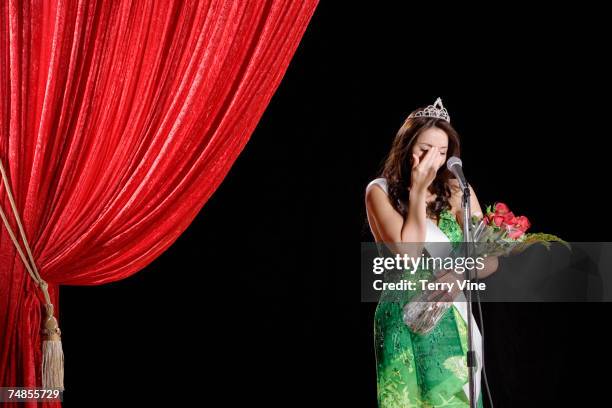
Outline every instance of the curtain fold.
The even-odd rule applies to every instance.
[[[317,0],[255,1],[26,1],[8,0],[0,4],[0,152],[38,269],[46,281],[58,311],[58,285],[96,285],[123,279],[142,269],[170,246],[187,227],[219,185],[248,140],[282,78],[317,5]],[[40,386],[40,336],[42,296],[18,256],[4,226],[0,233],[0,386]],[[16,228],[4,189],[0,186],[0,204]]]

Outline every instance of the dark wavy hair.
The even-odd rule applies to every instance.
[[[384,162],[381,172],[381,176],[387,179],[389,197],[394,208],[402,215],[406,217],[409,194],[409,188],[411,184],[412,156],[412,149],[421,133],[426,129],[437,128],[445,132],[448,138],[448,144],[447,157],[455,156],[460,157],[460,148],[459,135],[447,120],[425,117],[407,118],[396,134],[390,151]],[[427,204],[427,217],[438,219],[441,212],[446,209],[450,209],[451,186],[449,182],[454,176],[447,170],[446,166],[442,166],[438,171],[434,180],[428,188],[429,192],[436,195],[436,200]]]

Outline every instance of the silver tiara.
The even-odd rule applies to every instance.
[[[408,119],[415,117],[428,117],[437,118],[445,120],[450,123],[450,117],[446,109],[443,105],[441,98],[438,97],[432,106],[431,104],[425,108],[421,110],[417,110],[409,115]]]

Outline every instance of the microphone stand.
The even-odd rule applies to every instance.
[[[472,322],[472,293],[469,283],[466,288],[467,318],[467,323],[468,349],[466,354],[468,370],[469,388],[469,396],[470,408],[477,408],[477,403],[475,396],[475,381],[474,381],[476,362],[476,355],[473,349]],[[473,241],[473,237],[471,233],[471,216],[470,193],[469,185],[466,184],[463,188],[462,202],[463,214],[463,233],[466,259],[470,258]],[[468,277],[471,277],[470,269],[467,269]]]

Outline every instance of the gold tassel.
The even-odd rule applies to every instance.
[[[11,189],[6,172],[0,159],[0,180],[3,184],[13,212],[23,243],[23,248],[21,247],[4,211],[0,204],[0,216],[15,247],[32,279],[38,284],[45,298],[45,303],[46,317],[43,330],[42,381],[43,387],[47,389],[55,389],[64,390],[64,359],[61,341],[61,333],[56,319],[54,316],[54,308],[49,296],[48,285],[42,278],[36,266],[16,204]],[[26,252],[28,256],[26,259]]]
[[[51,303],[45,305],[46,315],[43,332],[43,349],[42,372],[42,384],[44,389],[55,389],[64,390],[64,358],[61,340],[61,332],[59,328],[58,323],[54,315],[54,307]]]

